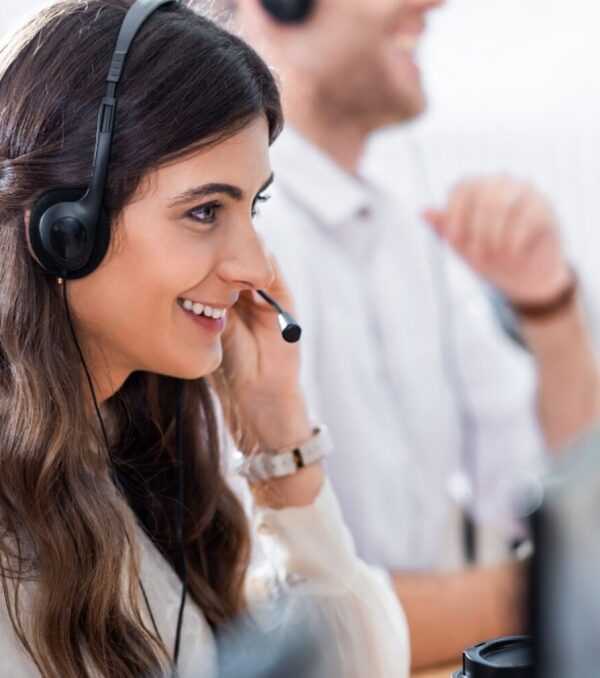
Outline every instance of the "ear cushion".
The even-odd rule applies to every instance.
[[[63,273],[58,265],[52,252],[47,251],[42,241],[39,228],[40,221],[43,213],[53,205],[62,202],[75,202],[85,195],[87,188],[64,188],[52,190],[42,195],[33,208],[30,217],[28,229],[29,243],[36,257],[43,268],[53,275],[62,277]],[[89,257],[83,266],[76,270],[68,272],[67,279],[76,279],[81,278],[89,274],[99,266],[107,251],[110,239],[110,223],[106,212],[102,207],[99,216],[94,244]]]
[[[277,21],[281,23],[298,23],[306,19],[311,12],[314,4],[313,0],[260,0],[266,11]]]

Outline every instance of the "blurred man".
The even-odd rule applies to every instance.
[[[548,448],[556,447],[589,425],[600,411],[598,378],[574,276],[565,259],[554,214],[535,190],[506,178],[471,181],[456,188],[445,208],[409,215],[360,170],[361,157],[370,134],[383,126],[412,120],[424,111],[426,100],[415,54],[429,14],[442,0],[237,0],[233,6],[235,20],[247,37],[280,73],[288,126],[272,153],[277,182],[258,223],[292,287],[304,333],[304,377],[316,417],[328,423],[337,447],[328,467],[363,559],[388,569],[407,613],[412,635],[413,667],[454,658],[472,642],[519,630],[519,570],[512,564],[439,573],[451,505],[450,481],[467,477],[463,498],[475,520],[499,526],[510,538],[520,534],[508,508],[516,477],[532,468]],[[517,309],[533,360],[503,337],[478,287],[458,258],[504,293]]]

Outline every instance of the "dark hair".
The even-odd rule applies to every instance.
[[[93,413],[85,407],[88,395],[57,284],[32,260],[27,247],[24,215],[42,193],[57,187],[80,187],[89,180],[99,104],[118,30],[131,3],[127,0],[67,0],[41,11],[0,53],[0,578],[14,631],[44,676],[77,677],[100,674],[121,677],[162,674],[168,665],[168,651],[142,619],[138,578],[139,569],[132,513],[110,479],[118,473],[134,516],[172,565],[177,555],[174,542],[175,480],[173,474],[174,424],[174,379],[136,372],[104,407],[113,430],[110,455],[104,449]],[[141,29],[128,56],[121,85],[105,205],[113,222],[151,170],[204,144],[219,142],[264,114],[273,140],[283,125],[278,90],[269,69],[250,47],[189,7],[175,4],[158,9]],[[204,378],[183,384],[184,440],[187,498],[184,535],[190,594],[213,627],[223,623],[244,607],[243,584],[249,556],[249,532],[244,511],[223,476],[214,394]],[[20,591],[27,580],[34,580],[33,594],[25,609]]]

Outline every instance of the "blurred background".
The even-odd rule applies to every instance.
[[[596,342],[600,349],[600,267],[597,263],[600,241],[600,59],[600,4],[595,0],[449,0],[444,8],[433,15],[420,57],[431,102],[429,113],[414,125],[381,133],[371,146],[369,160],[383,180],[410,206],[419,209],[431,202],[440,202],[454,183],[467,176],[505,172],[535,183],[551,198],[561,218],[566,246],[585,284]],[[7,33],[31,11],[43,4],[35,0],[1,0],[0,33]]]
[[[459,179],[482,174],[509,173],[536,184],[551,199],[561,219],[566,247],[586,286],[587,300],[597,345],[600,349],[600,267],[597,262],[600,243],[600,46],[597,35],[600,24],[600,4],[594,0],[449,0],[445,7],[432,16],[420,59],[431,101],[427,115],[411,127],[381,133],[371,148],[370,161],[376,161],[382,181],[393,182],[407,203],[439,202]],[[427,182],[418,166],[424,162]]]

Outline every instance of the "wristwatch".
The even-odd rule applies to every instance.
[[[271,452],[260,452],[250,455],[240,466],[239,473],[252,483],[263,482],[270,479],[276,479],[295,474],[301,468],[317,463],[329,454],[333,446],[327,427],[321,424],[313,428],[313,435],[306,441],[291,447]]]

